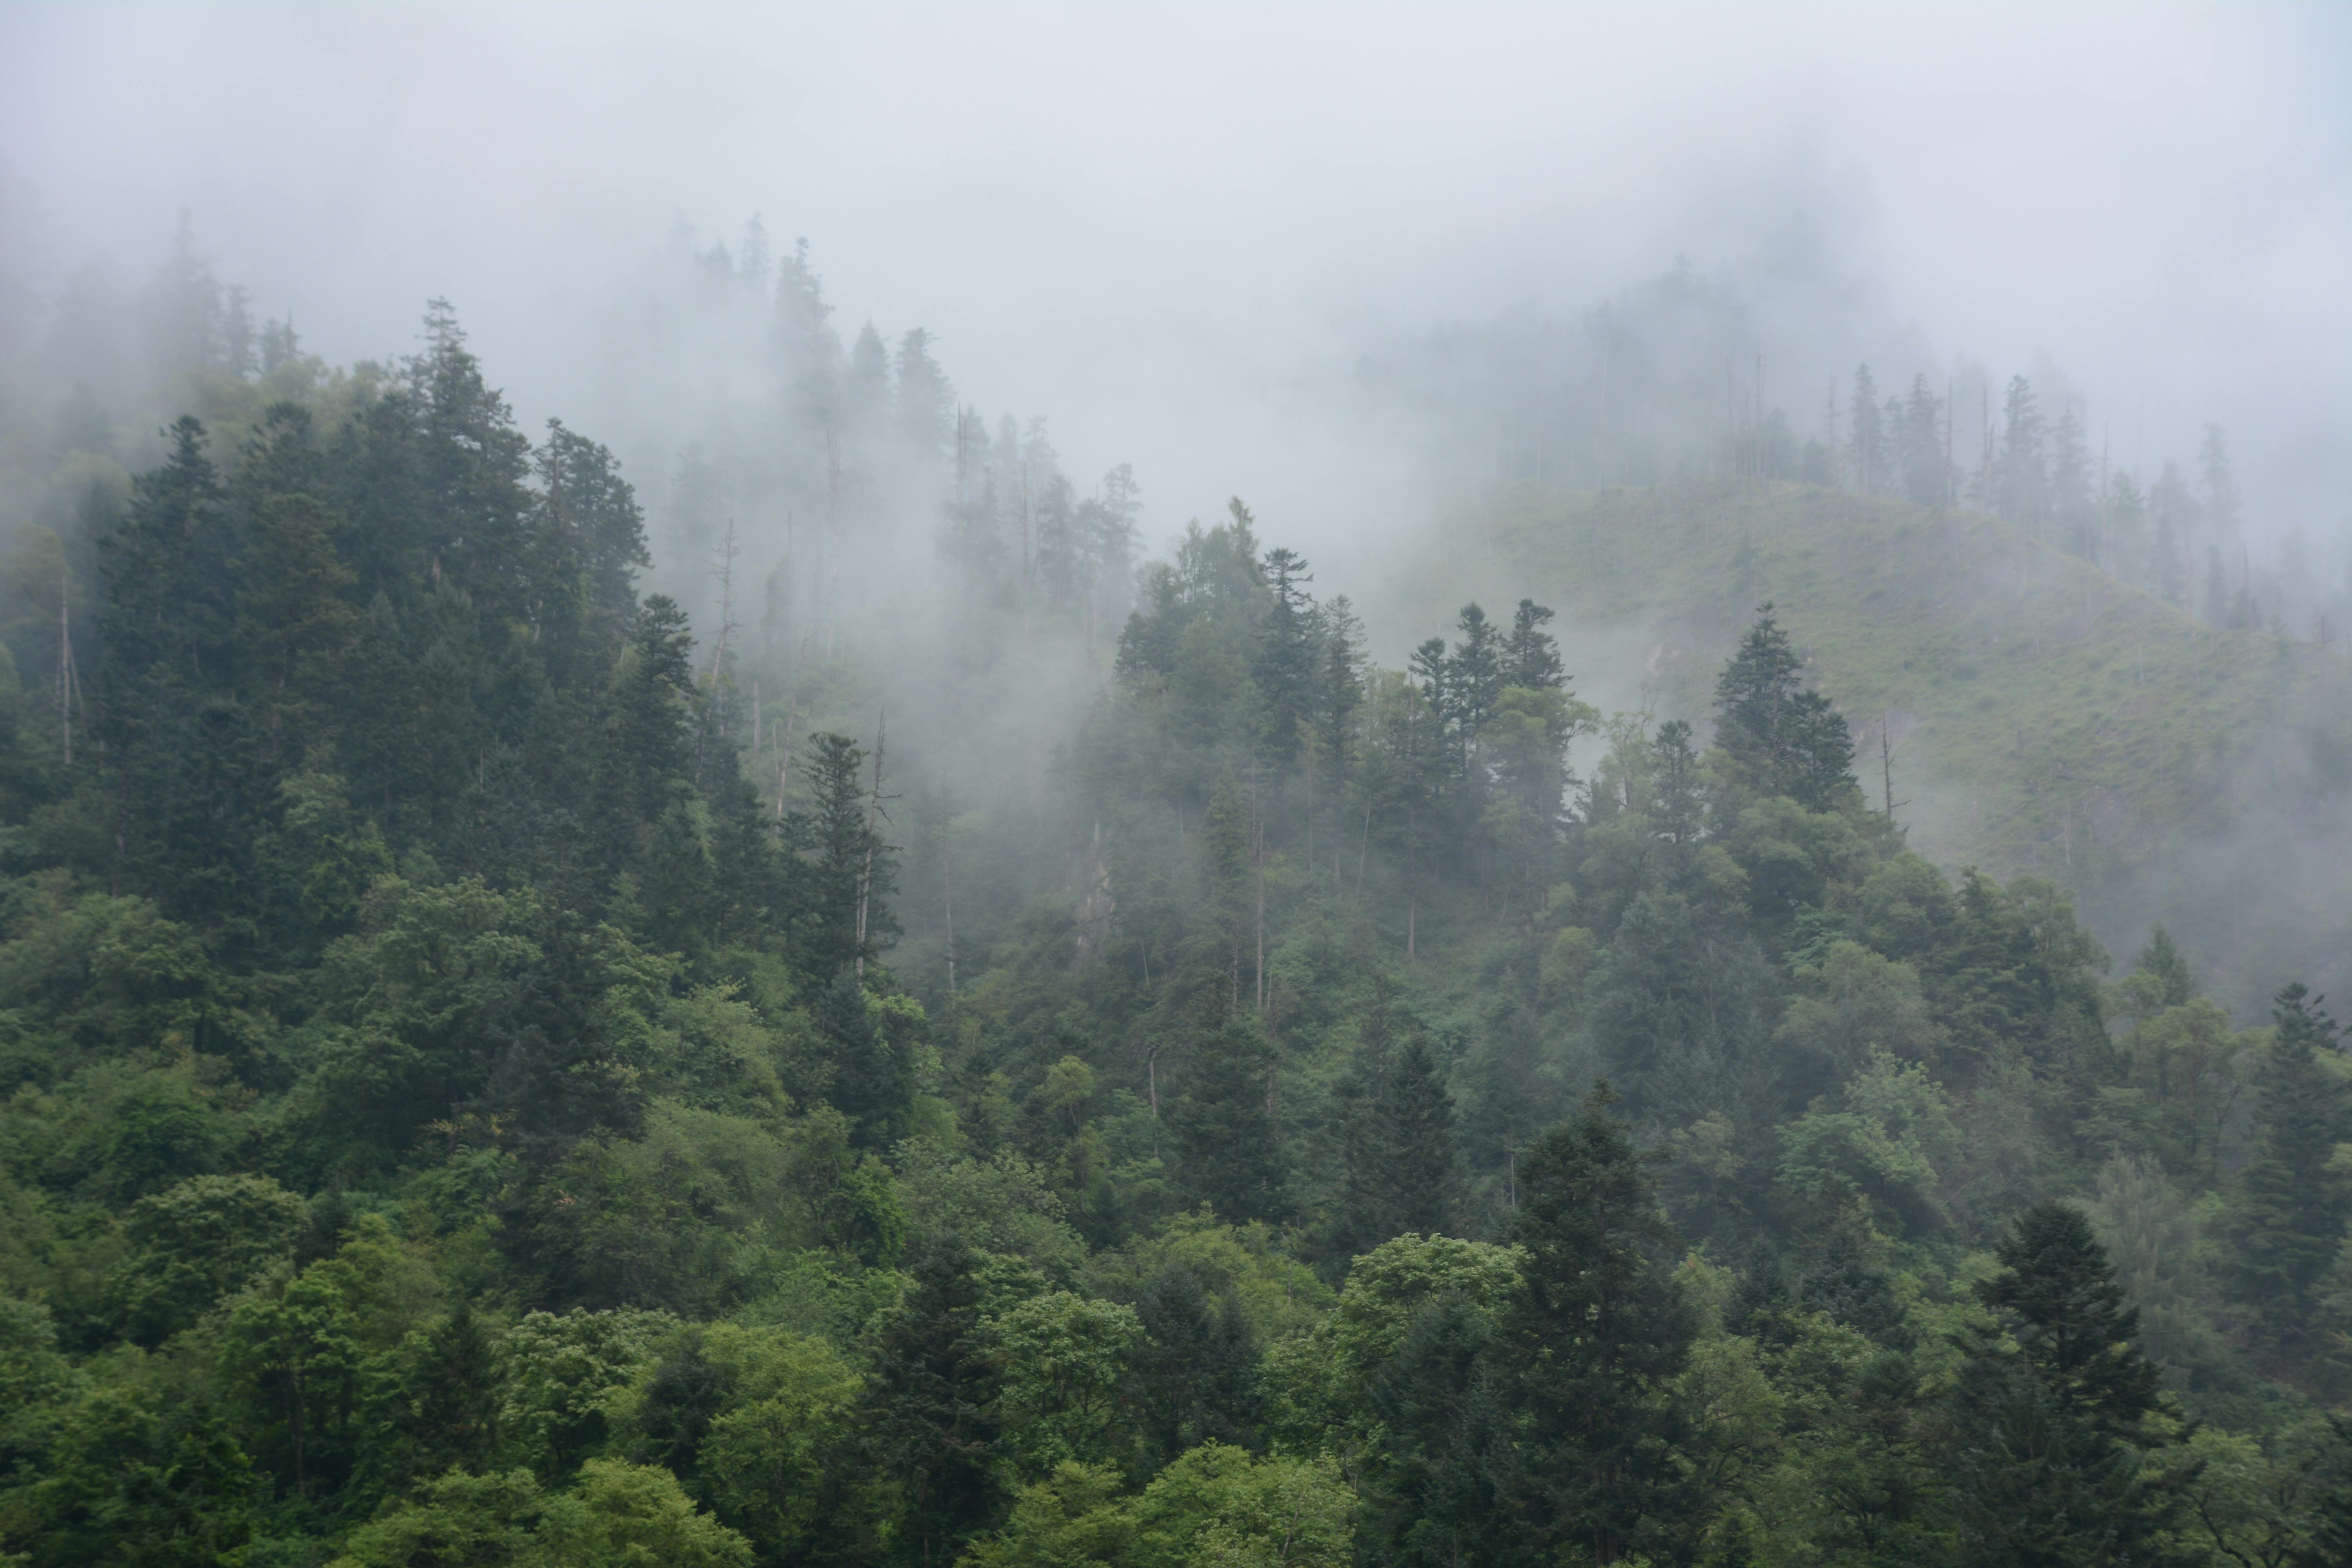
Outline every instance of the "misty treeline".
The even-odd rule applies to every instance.
[[[719,562],[704,637],[651,581],[645,515],[614,453],[562,422],[529,439],[440,306],[413,357],[383,368],[183,364],[158,454],[118,497],[72,447],[19,459],[73,509],[17,552],[0,699],[0,1545],[26,1563],[2335,1563],[2352,1550],[2352,1261],[2351,1096],[2339,1027],[2295,984],[2262,1027],[2238,1028],[2160,931],[2119,976],[2051,882],[1946,874],[1916,855],[1769,605],[1755,612],[1698,725],[1582,703],[1541,603],[1472,605],[1383,669],[1355,612],[1240,504],[1116,586],[1054,581],[1011,553],[1013,445],[924,447],[933,548],[872,584],[877,614],[798,591],[761,602]],[[1048,668],[1090,696],[1042,758],[1013,713]],[[836,496],[848,421],[801,485]],[[1094,494],[1116,545],[1128,479]]]
[[[2352,623],[2352,512],[2326,536],[2247,525],[2224,430],[2208,425],[2191,459],[2166,457],[2144,468],[2142,413],[2114,408],[2099,414],[2054,365],[2002,379],[1967,356],[1883,383],[1866,362],[1795,395],[1801,372],[1766,353],[1764,342],[1797,342],[1791,359],[1811,365],[1821,357],[1801,331],[1685,266],[1570,323],[1515,317],[1401,343],[1362,362],[1359,380],[1372,406],[1399,405],[1440,432],[1437,449],[1450,464],[1496,477],[1580,485],[1651,484],[1710,473],[1762,476],[1989,512],[2219,627],[2256,630],[2339,649]],[[1906,343],[1906,365],[1934,364],[1923,342]]]

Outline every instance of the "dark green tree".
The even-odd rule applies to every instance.
[[[1181,1260],[1170,1259],[1153,1272],[1138,1298],[1135,1310],[1147,1339],[1129,1362],[1143,1436],[1154,1464],[1165,1464],[1204,1442],[1250,1443],[1256,1426],[1255,1383],[1262,1351],[1236,1297],[1212,1295],[1195,1271]]]
[[[2257,1076],[2257,1130],[2252,1154],[2240,1173],[2231,1215],[2234,1292],[2254,1315],[2266,1352],[2285,1370],[2307,1357],[2310,1317],[2320,1279],[2336,1257],[2344,1240],[2348,1194],[2345,1175],[2332,1164],[2336,1145],[2352,1136],[2344,1080],[2321,1063],[2320,1053],[2336,1048],[2339,1029],[2305,986],[2295,982],[2282,989],[2274,1002],[2275,1037]]]
[[[2135,1344],[2137,1313],[2126,1306],[2105,1255],[2080,1211],[2064,1204],[2048,1202],[2023,1213],[1998,1250],[2001,1271],[1977,1289],[1999,1325],[1964,1337],[1968,1359],[1953,1398],[1958,1447],[1955,1489],[1960,1561],[1973,1564],[2066,1565],[2167,1561],[2163,1540],[2178,1505],[2170,1485],[2144,1478],[2142,1454],[2176,1440],[2164,1411],[2158,1370]]]
[[[1496,1373],[1517,1440],[1504,1487],[1528,1562],[1553,1562],[1581,1556],[1606,1565],[1668,1534],[1688,1513],[1675,1449],[1685,1438],[1671,1384],[1683,1367],[1696,1326],[1662,1260],[1676,1239],[1657,1205],[1649,1173],[1604,1084],[1592,1090],[1577,1114],[1544,1133],[1519,1160],[1519,1201],[1506,1235],[1528,1252],[1522,1292],[1504,1318],[1496,1349]]]
[[[1543,628],[1555,618],[1555,612],[1523,597],[1517,607],[1503,652],[1504,684],[1532,689],[1564,688],[1568,679],[1556,639]]]
[[[990,1525],[1003,1500],[997,1452],[999,1421],[996,1402],[1002,1370],[982,1326],[982,1292],[976,1253],[954,1237],[932,1237],[912,1261],[913,1286],[903,1307],[892,1317],[876,1342],[866,1409],[874,1458],[897,1517],[893,1556],[901,1563],[940,1568],[955,1561],[963,1543]]]
[[[1811,810],[1830,811],[1858,798],[1851,770],[1853,752],[1850,730],[1824,696],[1801,685],[1801,663],[1768,603],[1717,679],[1716,744],[1730,758],[1736,777],[1759,795],[1790,796]]]
[[[1187,1192],[1210,1205],[1220,1218],[1234,1223],[1280,1217],[1286,1211],[1288,1163],[1272,1106],[1273,1052],[1256,1026],[1245,1018],[1232,1018],[1195,1034],[1189,1069],[1181,1095],[1171,1110]]]
[[[2200,989],[2187,960],[2165,926],[2158,922],[2153,929],[2149,940],[2134,961],[2135,972],[2153,977],[2159,984],[2158,999],[2164,1007],[2180,1006],[2196,998]]]
[[[1252,672],[1262,706],[1260,738],[1263,757],[1285,773],[1293,766],[1310,732],[1315,705],[1317,632],[1314,603],[1301,585],[1312,580],[1306,559],[1286,548],[1266,552],[1263,567],[1273,599]]]
[[[1425,1040],[1416,1032],[1380,1068],[1373,1091],[1358,1108],[1349,1132],[1349,1232],[1356,1251],[1403,1234],[1450,1234],[1456,1225],[1459,1184],[1454,1102]]]

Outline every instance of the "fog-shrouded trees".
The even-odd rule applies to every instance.
[[[524,433],[444,305],[412,361],[310,383],[190,264],[161,293],[199,371],[236,378],[226,416],[173,420],[140,476],[6,584],[37,610],[0,722],[0,1555],[37,1562],[827,1564],[2299,1563],[2342,1546],[2347,1093],[2340,1031],[2298,984],[2253,1028],[2200,991],[2208,958],[2159,928],[2120,979],[2054,882],[1938,868],[1855,783],[1853,735],[1809,655],[1812,611],[1786,593],[1724,637],[1720,663],[1607,719],[1579,700],[1559,615],[1498,571],[1412,625],[1371,625],[1315,562],[1240,500],[1135,570],[1141,490],[1131,469],[1073,484],[1041,421],[989,420],[955,394],[926,333],[836,335],[804,249],[773,260],[758,235],[692,261],[771,334],[772,471],[753,473],[719,437],[677,463],[661,513],[724,543],[729,505],[793,486],[802,512],[761,608],[728,558],[712,595],[657,550],[614,452],[562,420]],[[2237,506],[2219,440],[2200,482],[2102,483],[2073,403],[2042,426],[2028,387],[2006,409],[1991,499],[2038,463],[2037,526],[2162,579]],[[1858,376],[1842,469],[1892,508],[1953,498],[1951,410],[1928,377],[1892,399]],[[952,569],[866,548],[916,510]],[[1795,461],[1759,417],[1740,483]]]

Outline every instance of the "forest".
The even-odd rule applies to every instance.
[[[770,562],[729,521],[725,449],[680,458],[663,562],[630,470],[585,428],[523,429],[443,301],[404,358],[331,368],[183,249],[150,293],[161,395],[53,375],[54,418],[13,425],[6,474],[26,502],[0,591],[0,1562],[467,1568],[509,1565],[2167,1564],[2302,1568],[2352,1561],[2352,1063],[2325,997],[2282,973],[2253,1017],[2207,995],[2204,962],[2160,924],[2111,955],[2054,877],[1940,865],[1913,849],[1890,750],[1868,752],[1792,624],[1807,605],[1726,586],[1733,629],[1687,714],[1601,710],[1580,696],[1563,618],[1530,584],[1417,625],[1375,626],[1242,500],[1145,561],[1134,472],[1068,480],[1039,420],[988,429],[913,332],[839,342],[805,252],[697,263],[758,307],[780,364],[770,487],[794,499]],[[1721,492],[1929,523],[1956,515],[2083,559],[2155,617],[2253,650],[2310,638],[2222,556],[2232,497],[2224,438],[2143,496],[2017,379],[1976,468],[1953,461],[1951,393],[1883,401],[1866,372],[1809,450],[1758,410],[1650,477],[1669,511]],[[883,548],[888,516],[917,518],[921,560]]]

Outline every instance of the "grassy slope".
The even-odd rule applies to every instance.
[[[1523,593],[1556,607],[1588,696],[1608,707],[1648,704],[1661,716],[1703,717],[1715,672],[1758,603],[1769,598],[1823,688],[1853,723],[1866,794],[1879,801],[1881,722],[1894,739],[1895,799],[1916,847],[1943,864],[2049,875],[2074,887],[2113,941],[2134,942],[2158,914],[2199,931],[2225,991],[2266,987],[2283,964],[2324,980],[2341,952],[2352,849],[2342,785],[2352,749],[2352,669],[2341,657],[2263,634],[2218,631],[1993,519],[1781,483],[1725,479],[1656,489],[1571,492],[1530,484],[1455,497],[1374,618],[1433,632],[1473,596],[1497,612]],[[2260,866],[2285,859],[2294,912],[2281,913],[2280,886],[2242,886]],[[2244,904],[2272,911],[2250,930]]]

